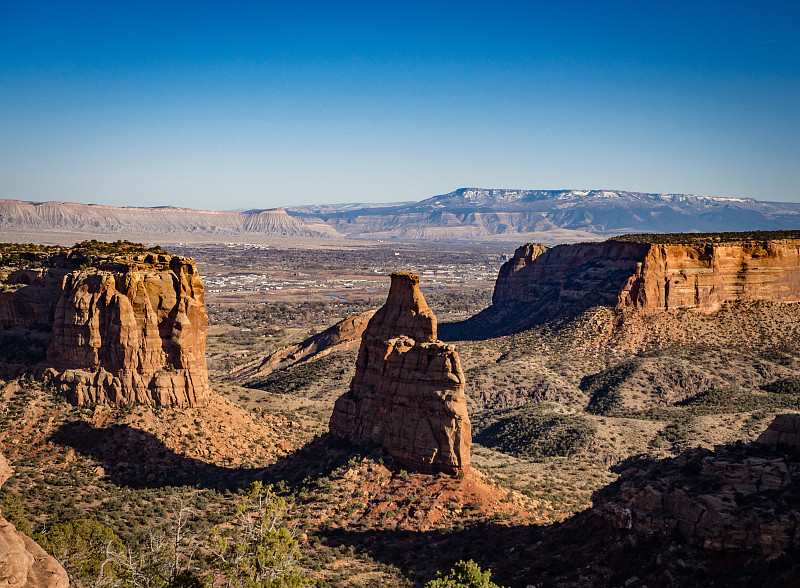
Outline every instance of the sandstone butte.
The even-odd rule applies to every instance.
[[[18,530],[4,518],[0,515],[0,586],[7,587],[38,588],[66,588],[69,584],[68,575],[59,563],[30,538]],[[4,456],[0,453],[0,487],[13,473]]]
[[[247,363],[231,373],[232,377],[239,378],[250,378],[268,375],[279,370],[310,361],[337,352],[358,349],[362,335],[375,311],[371,310],[357,315],[348,316],[325,330],[310,337],[299,343],[283,348],[255,361]]]
[[[800,238],[780,238],[729,240],[724,232],[719,241],[705,239],[694,241],[688,236],[683,243],[646,242],[647,236],[638,241],[613,239],[604,242],[561,245],[550,248],[529,243],[517,249],[513,257],[500,270],[493,296],[493,304],[516,303],[543,304],[557,310],[585,299],[587,303],[608,305],[618,309],[634,309],[647,313],[683,308],[714,312],[727,302],[751,302],[755,301],[800,302]]]
[[[698,448],[685,451],[674,459],[641,467],[633,467],[623,472],[618,482],[595,494],[593,512],[617,529],[628,529],[645,536],[668,538],[680,537],[688,543],[711,551],[731,553],[741,552],[774,558],[800,548],[800,536],[797,532],[800,510],[796,497],[796,481],[800,475],[800,462],[797,457],[800,446],[800,414],[776,415],[773,422],[754,443],[740,446],[721,446],[712,451]]]
[[[330,432],[334,438],[349,439],[355,443],[379,443],[405,467],[415,471],[457,473],[469,470],[471,431],[465,396],[465,379],[455,347],[437,340],[437,321],[419,289],[420,276],[408,273],[393,273],[387,301],[373,316],[363,334],[356,365],[356,372],[348,392],[337,399],[330,422]]]
[[[46,351],[45,357],[33,357],[33,372],[54,386],[76,404],[94,402],[114,405],[144,403],[153,405],[200,406],[207,404],[210,392],[206,367],[205,348],[208,319],[204,308],[204,290],[193,259],[159,253],[123,254],[74,259],[75,251],[43,256],[44,267],[33,269],[4,270],[5,291],[0,291],[0,324],[7,338],[17,336],[22,343],[37,337]],[[4,372],[30,370],[30,365],[9,366],[7,361]]]

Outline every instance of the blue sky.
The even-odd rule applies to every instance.
[[[753,197],[763,200],[800,201],[800,2],[649,2],[347,2],[109,2],[0,0],[0,198],[71,201],[130,206],[172,205],[220,210],[334,202],[417,200],[464,186],[522,188],[600,188]]]

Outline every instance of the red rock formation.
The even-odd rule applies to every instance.
[[[349,392],[337,399],[330,423],[331,434],[338,438],[346,438],[356,442],[372,442],[383,445],[399,462],[411,470],[456,473],[468,469],[471,435],[465,395],[465,381],[458,355],[453,346],[438,342],[436,319],[419,289],[419,276],[407,273],[394,273],[386,304],[376,312],[363,334],[355,374]]]
[[[347,317],[321,332],[306,339],[300,343],[280,349],[262,359],[246,364],[232,372],[232,376],[238,378],[249,378],[268,375],[278,370],[302,363],[340,351],[345,351],[358,348],[360,344],[362,335],[369,321],[376,311],[369,311],[364,313]]]
[[[38,364],[35,371],[78,404],[93,402],[116,404],[139,402],[159,405],[200,406],[207,403],[209,392],[205,355],[207,319],[204,306],[204,290],[194,263],[191,259],[163,254],[143,253],[99,257],[84,261],[81,268],[49,267],[39,270],[36,277],[21,283],[9,276],[13,289],[0,293],[0,324],[9,325],[26,336],[31,332],[46,339],[46,357],[32,357]]]
[[[496,281],[498,285],[503,284],[500,288],[496,286],[493,294],[493,298],[493,302],[498,302],[505,299],[514,297],[513,292],[518,296],[525,290],[529,277],[524,270],[528,266],[541,255],[547,251],[548,247],[544,245],[531,243],[528,243],[516,249],[513,257],[502,266]],[[495,296],[498,300],[494,300]]]
[[[639,242],[613,239],[602,243],[585,243],[557,246],[535,256],[538,246],[528,245],[532,253],[529,257],[522,248],[501,268],[493,296],[493,304],[526,303],[537,309],[545,307],[555,314],[567,307],[601,304],[620,309],[630,308],[649,313],[686,307],[713,313],[728,301],[753,301],[800,302],[800,239],[788,239],[672,244]]]
[[[0,586],[32,588],[66,588],[69,584],[68,575],[59,563],[30,538],[19,531],[4,518],[0,516]],[[0,487],[9,478],[12,472],[5,457],[0,454]]]
[[[716,311],[727,301],[755,301],[800,302],[800,240],[794,239],[783,240],[675,245],[652,245],[642,263],[620,293],[618,307],[630,307],[648,311],[679,308],[693,308],[704,311]]]

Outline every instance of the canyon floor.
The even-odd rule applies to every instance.
[[[205,288],[210,325],[207,352],[212,388],[220,395],[205,409],[73,407],[35,382],[24,378],[0,383],[4,399],[0,425],[2,451],[17,470],[0,494],[22,496],[34,534],[60,521],[90,517],[111,526],[127,542],[145,539],[150,529],[171,524],[176,496],[193,505],[190,529],[198,534],[235,511],[236,492],[254,480],[273,482],[292,503],[291,516],[301,533],[301,571],[324,586],[422,585],[461,559],[472,558],[507,585],[582,585],[579,572],[532,582],[523,553],[591,504],[592,493],[611,484],[625,466],[637,460],[663,461],[686,449],[753,441],[778,412],[800,411],[800,305],[792,304],[730,305],[712,316],[682,310],[649,318],[597,308],[555,324],[544,324],[519,334],[485,340],[455,341],[465,373],[473,432],[472,463],[475,473],[460,477],[407,473],[380,450],[332,442],[325,433],[335,399],[347,390],[355,368],[355,351],[337,353],[251,380],[231,377],[231,370],[282,346],[297,342],[345,317],[379,307],[385,299],[390,271],[413,271],[422,275],[422,291],[439,320],[441,333],[488,306],[498,268],[512,251],[494,247],[376,245],[320,249],[246,246],[169,246],[170,252],[195,257]],[[550,539],[563,559],[570,559],[569,545]],[[680,552],[688,567],[695,552]],[[632,578],[608,574],[621,584]]]

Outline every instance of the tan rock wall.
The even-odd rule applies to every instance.
[[[800,302],[800,240],[777,240],[775,241],[688,245],[653,245],[642,263],[621,292],[618,306],[638,308],[651,311],[664,309],[693,308],[705,311],[716,311],[727,301],[748,302],[762,300],[778,302]]]
[[[555,312],[580,302],[606,305],[619,309],[630,308],[648,312],[686,308],[710,312],[718,310],[725,302],[751,301],[800,302],[800,239],[684,244],[651,244],[611,239],[607,242],[560,245],[539,253],[539,246],[529,244],[517,250],[514,257],[501,268],[493,296],[493,303],[529,303],[550,308]]]

